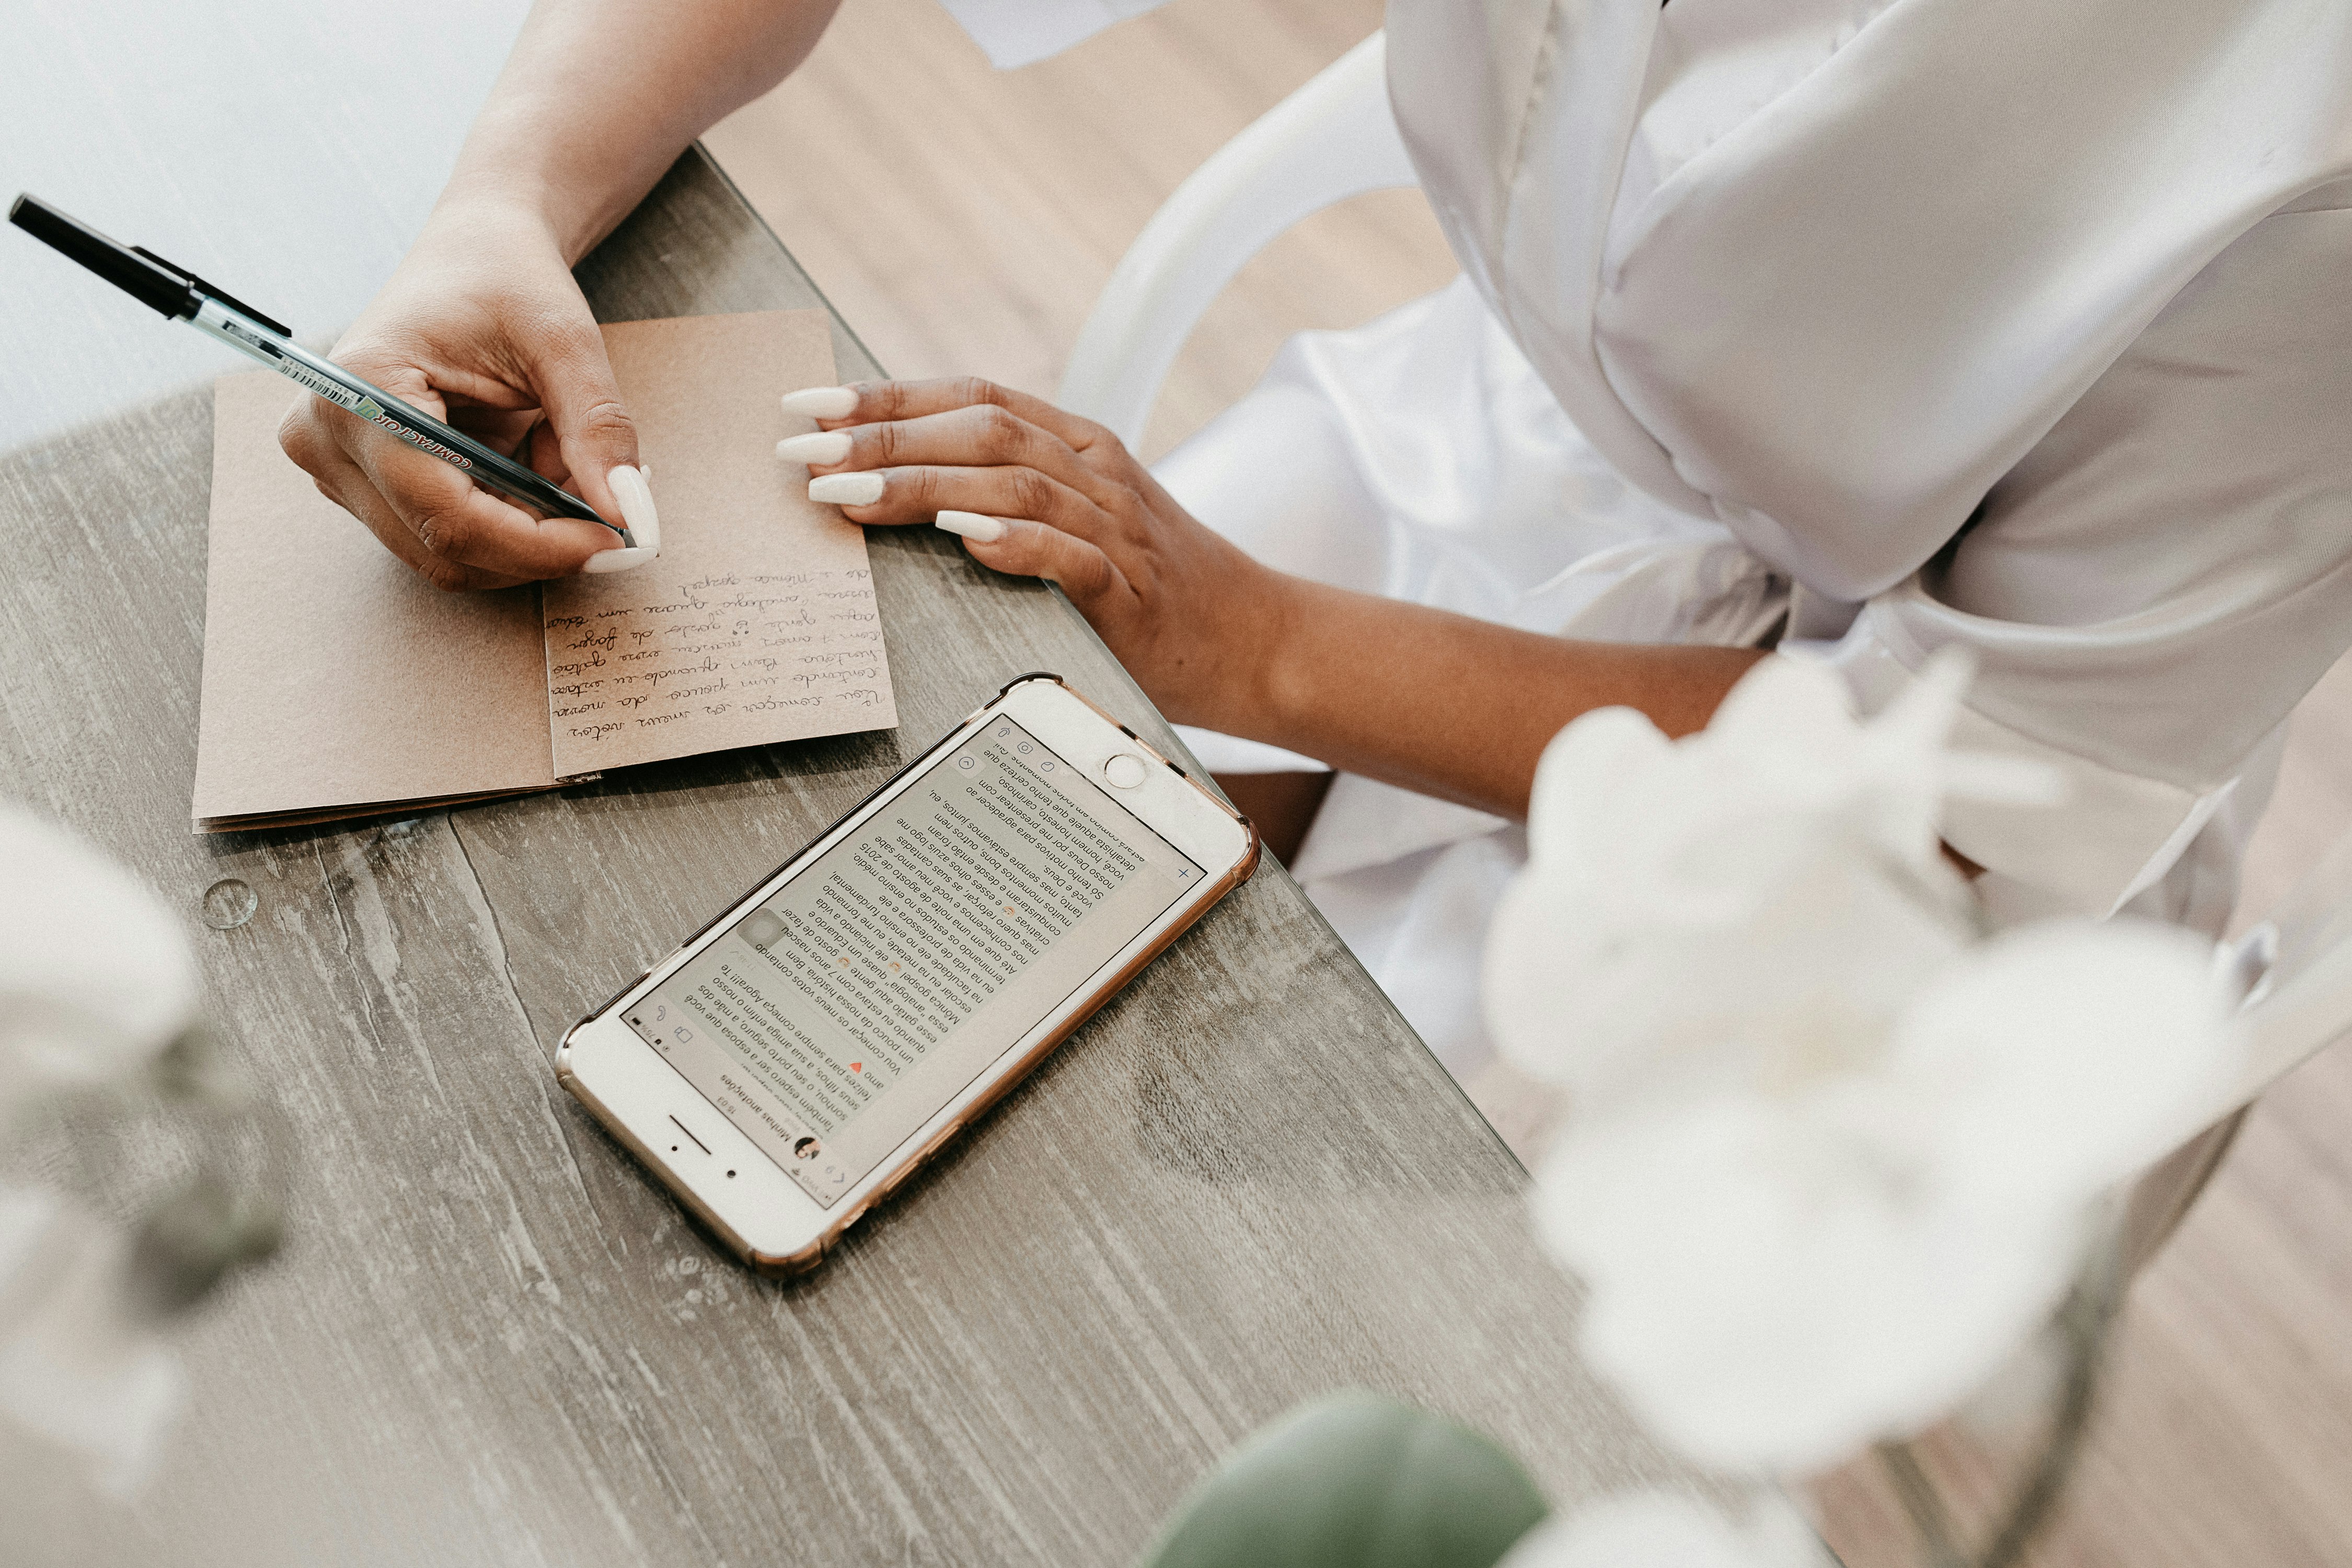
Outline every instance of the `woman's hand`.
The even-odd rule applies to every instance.
[[[622,405],[599,331],[550,227],[524,206],[494,199],[445,202],[396,273],[331,353],[336,363],[501,451],[509,452],[604,515],[657,540],[650,493],[637,469],[636,435]],[[303,397],[280,426],[280,444],[322,491],[361,521],[397,556],[439,589],[483,588],[642,563],[653,550],[617,552],[618,534],[584,520],[540,517],[323,399]]]
[[[840,503],[850,520],[865,524],[931,523],[963,533],[971,556],[997,571],[1055,581],[1170,719],[1250,735],[1266,730],[1267,673],[1287,619],[1289,579],[1264,567],[1185,512],[1108,430],[1035,398],[976,379],[819,388],[786,398],[787,408],[818,416],[824,431],[780,443],[779,457],[810,464],[812,499]]]
[[[650,542],[658,536],[652,500],[599,331],[569,268],[628,214],[689,142],[726,115],[775,85],[808,54],[832,16],[838,0],[541,0],[526,17],[510,58],[468,134],[448,186],[414,250],[332,353],[338,363],[505,452],[528,440],[521,460]],[[319,401],[307,398],[280,428],[286,452],[404,561],[439,588],[485,587],[642,563],[654,550],[623,552],[613,531],[580,520],[543,519],[473,486],[464,474]]]
[[[1638,708],[1673,735],[1703,727],[1724,694],[1762,654],[1757,649],[1603,644],[1545,636],[1286,575],[1259,564],[1184,512],[1107,430],[1036,399],[975,380],[813,389],[786,397],[787,409],[817,417],[826,430],[779,443],[779,457],[812,465],[811,499],[842,504],[851,520],[874,525],[940,521],[964,534],[973,557],[1000,571],[1055,580],[1169,718],[1287,747],[1353,773],[1507,816],[1524,816],[1537,762],[1549,740],[1578,714],[1610,704]]]

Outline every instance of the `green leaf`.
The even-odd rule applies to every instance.
[[[1180,1507],[1143,1561],[1144,1568],[1490,1568],[1548,1510],[1539,1491],[1510,1454],[1479,1433],[1419,1409],[1359,1390],[1310,1401],[1267,1426],[1237,1448]]]

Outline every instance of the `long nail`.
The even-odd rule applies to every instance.
[[[658,552],[660,546],[660,526],[656,509],[645,474],[634,466],[617,465],[608,472],[607,481],[620,507],[624,521],[637,544],[650,555]],[[626,569],[615,566],[603,569],[608,571]]]
[[[936,527],[978,542],[993,542],[1003,538],[1008,531],[1008,524],[1003,520],[965,510],[945,510],[937,513]]]
[[[856,411],[860,397],[855,389],[844,385],[809,388],[784,395],[780,401],[785,413],[822,419],[846,417]]]
[[[886,487],[885,476],[877,472],[857,472],[823,476],[808,481],[807,493],[810,500],[850,506],[871,504],[880,500]]]
[[[780,440],[775,447],[776,456],[782,460],[812,465],[836,463],[845,458],[851,450],[853,437],[846,431],[807,433]]]
[[[658,557],[658,549],[640,547],[635,548],[624,547],[601,551],[590,556],[582,568],[583,574],[600,574],[627,571],[650,563]]]

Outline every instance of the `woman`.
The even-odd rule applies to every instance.
[[[2126,908],[2218,930],[2289,708],[2352,641],[2352,11],[2285,0],[2097,0],[2070,8],[2011,0],[1394,0],[1388,53],[1398,119],[1465,279],[1361,331],[1295,342],[1259,389],[1163,465],[1164,487],[1087,421],[976,382],[812,390],[799,405],[849,438],[814,453],[812,491],[865,524],[954,522],[986,565],[1057,580],[1171,718],[1258,745],[1203,742],[1250,809],[1293,828],[1321,808],[1295,863],[1318,900],[1459,1076],[1485,1059],[1470,999],[1473,957],[1544,742],[1581,711],[1622,702],[1676,733],[1699,726],[1769,641],[1832,659],[1874,710],[1939,647],[1969,650],[1980,668],[1960,743],[2047,761],[2074,788],[2058,812],[1955,811],[1946,832],[1997,915]],[[626,416],[567,267],[626,212],[690,138],[793,68],[829,17],[831,0],[589,0],[535,12],[418,246],[336,357],[428,407],[445,396],[514,439],[545,411],[533,458],[607,513],[648,503],[606,478],[636,456]],[[609,533],[526,515],[311,399],[289,419],[287,450],[402,557],[442,586],[488,586],[579,570]],[[970,26],[1035,51],[1081,35],[1113,7],[950,0]]]

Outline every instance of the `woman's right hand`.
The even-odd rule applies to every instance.
[[[599,331],[551,227],[525,205],[502,198],[446,199],[392,279],[331,353],[335,363],[502,452],[509,452],[601,513],[657,540],[651,497],[639,470],[636,436],[621,399]],[[385,546],[436,588],[486,588],[643,563],[654,551],[616,552],[618,534],[583,520],[540,517],[325,400],[309,395],[289,411],[279,430],[282,447],[326,495],[360,519]]]

